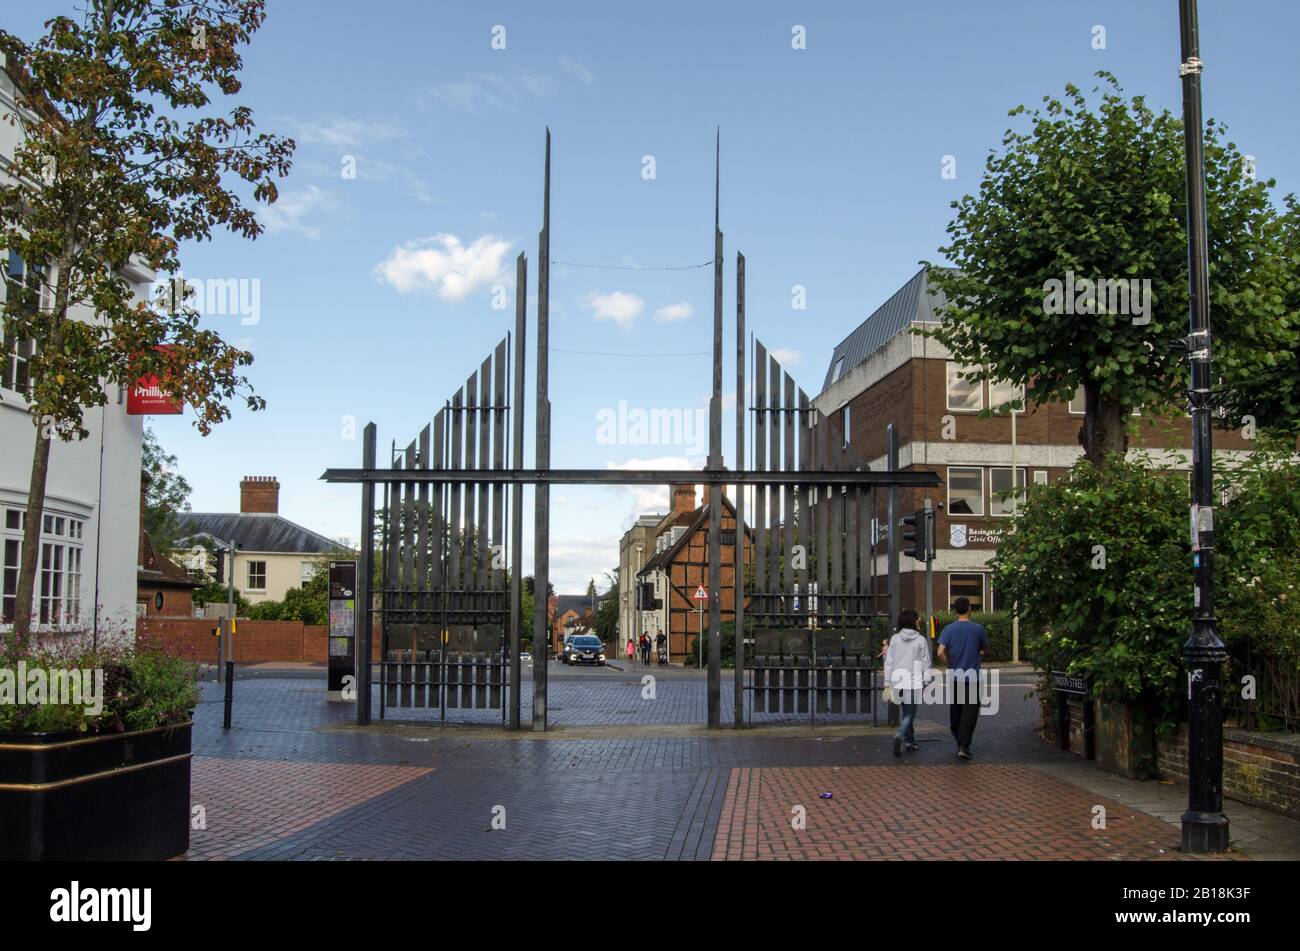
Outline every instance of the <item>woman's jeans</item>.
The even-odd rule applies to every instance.
[[[909,744],[915,743],[914,726],[918,703],[900,703],[901,710],[898,730],[895,737]]]

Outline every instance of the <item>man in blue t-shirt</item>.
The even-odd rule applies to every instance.
[[[959,619],[945,626],[939,639],[938,660],[946,663],[953,674],[949,679],[954,691],[950,699],[950,728],[957,745],[957,755],[963,759],[971,759],[970,745],[980,709],[978,689],[978,680],[981,658],[989,648],[988,634],[984,627],[970,620],[971,605],[969,599],[963,596],[956,599],[953,607]]]

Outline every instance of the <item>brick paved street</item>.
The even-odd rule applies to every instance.
[[[196,716],[193,803],[205,807],[207,829],[193,831],[189,859],[470,859],[979,858],[1178,859],[1179,826],[1088,788],[1097,770],[1053,750],[1033,736],[1038,704],[1025,701],[1028,677],[1005,677],[1001,711],[979,721],[971,764],[954,759],[944,710],[927,710],[917,729],[922,750],[900,761],[892,758],[890,729],[839,721],[705,732],[705,685],[701,674],[676,672],[660,678],[654,701],[642,701],[636,675],[551,670],[552,733],[508,735],[493,726],[500,712],[470,711],[483,724],[452,726],[391,721],[357,729],[350,704],[326,704],[318,671],[240,673],[232,731],[221,731],[221,688],[207,682]],[[1165,800],[1171,809],[1182,788],[1126,783]],[[1092,829],[1093,807],[1106,807],[1106,829]],[[806,809],[806,828],[790,825],[795,805]]]

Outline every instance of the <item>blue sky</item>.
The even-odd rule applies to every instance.
[[[297,159],[262,238],[250,244],[225,237],[185,250],[185,277],[260,281],[258,321],[214,315],[209,323],[256,354],[251,379],[270,405],[262,414],[243,411],[202,439],[185,418],[155,418],[152,425],[193,486],[195,510],[234,510],[242,475],[278,475],[283,515],[330,536],[357,537],[359,489],[317,481],[324,467],[359,465],[360,440],[347,438],[347,419],[378,422],[381,446],[407,442],[513,324],[513,305],[492,309],[492,286],[513,284],[513,257],[525,249],[536,281],[543,127],[553,129],[553,259],[592,264],[651,266],[696,264],[711,259],[714,128],[722,128],[722,226],[726,236],[725,308],[732,326],[735,251],[746,253],[748,322],[811,395],[819,390],[832,347],[938,250],[953,200],[977,186],[984,157],[1008,125],[1007,110],[1109,70],[1155,105],[1180,110],[1177,3],[1161,2],[676,3],[645,4],[270,0],[267,23],[245,54],[244,93],[261,127],[298,139]],[[691,445],[607,445],[598,438],[597,413],[618,407],[702,410],[710,385],[709,356],[643,356],[706,352],[711,342],[711,270],[631,271],[557,267],[552,270],[552,397],[556,467],[704,462]],[[1201,8],[1206,114],[1228,122],[1232,138],[1284,192],[1300,190],[1291,57],[1300,11],[1294,2],[1203,2]],[[560,592],[576,592],[617,562],[617,539],[638,512],[663,509],[668,491],[566,487],[554,490],[552,579]],[[45,17],[72,9],[72,0],[31,0],[5,12],[6,28],[31,39]],[[791,287],[806,287],[807,309],[791,309]],[[792,49],[793,26],[806,28],[806,49]],[[491,47],[495,25],[505,26],[505,50]],[[939,174],[948,154],[956,158],[956,179]],[[654,156],[655,178],[642,177],[645,155]],[[341,174],[348,155],[357,162],[354,180]],[[1096,26],[1105,29],[1105,49],[1093,48]],[[590,356],[565,349],[641,356]],[[724,380],[735,380],[729,351]]]

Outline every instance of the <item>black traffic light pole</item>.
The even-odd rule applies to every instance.
[[[1201,71],[1196,0],[1180,0],[1181,67],[1187,186],[1187,224],[1189,251],[1189,354],[1191,378],[1190,396],[1193,434],[1192,528],[1194,555],[1195,591],[1191,634],[1182,651],[1188,670],[1188,810],[1182,817],[1183,848],[1194,853],[1225,852],[1229,842],[1229,825],[1222,809],[1222,728],[1221,667],[1226,655],[1214,615],[1213,566],[1214,556],[1211,358],[1205,182],[1201,102]]]

